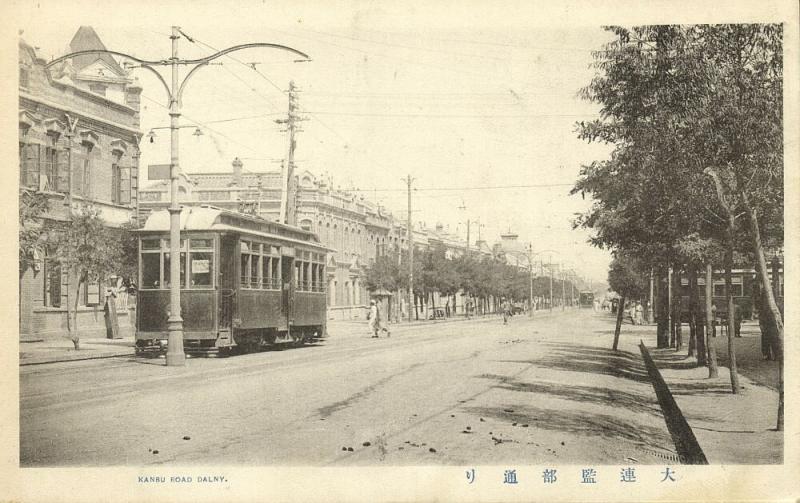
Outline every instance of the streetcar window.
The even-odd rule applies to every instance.
[[[250,283],[252,288],[260,288],[259,277],[259,268],[260,256],[253,254],[255,255],[251,255],[251,262],[250,264],[251,268],[250,279]]]
[[[241,269],[240,267],[241,274],[241,288],[249,288],[250,259],[250,255],[246,253],[241,253]],[[245,244],[246,243],[242,242],[242,250],[246,249],[245,248]]]
[[[272,266],[272,257],[264,257],[261,261],[261,282],[262,288],[268,289],[273,288],[272,283],[272,272],[269,270]]]
[[[273,257],[272,260],[271,279],[272,277],[272,289],[280,289],[281,283],[281,276],[280,257]]]
[[[156,253],[142,253],[142,279],[141,286],[146,289],[155,288],[159,288],[160,268],[160,254]]]
[[[164,281],[163,288],[167,288],[170,283],[170,276],[171,272],[170,265],[170,253],[164,253]],[[183,288],[185,284],[186,272],[186,253],[181,251],[180,256],[180,284]]]
[[[190,287],[196,288],[199,287],[208,287],[212,286],[213,262],[213,253],[209,252],[192,252],[190,263]]]
[[[143,239],[141,242],[141,248],[143,249],[154,250],[158,250],[160,246],[160,240],[158,239]]]

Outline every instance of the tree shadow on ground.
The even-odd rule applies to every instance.
[[[577,402],[590,403],[624,408],[632,412],[649,414],[654,416],[661,417],[661,411],[658,405],[656,398],[649,389],[645,388],[648,393],[644,394],[631,393],[602,387],[570,385],[562,383],[540,382],[527,382],[503,375],[485,374],[477,377],[488,379],[493,379],[500,382],[494,387],[513,391],[535,393]]]
[[[540,344],[548,347],[548,354],[541,358],[529,360],[499,360],[503,362],[531,364],[539,367],[565,371],[608,375],[614,377],[628,379],[638,382],[649,383],[649,377],[640,356],[626,351],[615,351],[594,346],[575,344],[564,344],[544,341]]]
[[[546,409],[533,407],[519,407],[510,412],[502,407],[470,407],[465,410],[481,417],[489,417],[506,422],[529,423],[537,428],[551,431],[610,439],[623,439],[637,444],[643,447],[648,447],[661,450],[672,446],[672,441],[666,429],[653,427],[621,419],[614,416],[603,414],[588,414],[584,411],[578,410],[571,411]]]
[[[659,369],[681,370],[696,369],[698,365],[695,357],[690,357],[686,354],[676,352],[675,348],[648,348],[654,362]]]
[[[678,382],[674,382],[668,386],[673,395],[696,395],[719,394],[731,394],[731,387],[728,385],[721,385],[717,382],[688,382],[684,383]]]

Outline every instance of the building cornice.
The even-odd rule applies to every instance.
[[[122,130],[139,137],[143,136],[141,130],[121,124],[87,113],[84,111],[59,103],[54,102],[46,99],[20,90],[19,97],[24,99],[66,112]]]

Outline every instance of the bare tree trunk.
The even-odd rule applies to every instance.
[[[706,365],[707,359],[707,352],[704,337],[704,329],[703,324],[700,319],[699,306],[699,296],[697,288],[697,270],[694,265],[690,265],[688,273],[688,280],[690,291],[689,301],[690,319],[690,328],[693,333],[690,340],[690,356],[695,348],[698,366],[702,366]],[[694,348],[691,347],[694,342]]]
[[[730,374],[732,393],[736,394],[739,390],[739,384],[736,361],[735,348],[735,307],[732,292],[733,241],[734,235],[734,224],[732,216],[729,220],[729,224],[725,255],[725,289],[727,308],[728,353],[729,360],[728,365]]]
[[[676,351],[681,351],[683,343],[682,330],[682,297],[680,291],[680,285],[681,271],[677,267],[673,269],[673,285],[672,289],[673,299],[672,304],[673,308],[672,317]]]
[[[625,296],[621,296],[620,299],[619,306],[617,310],[617,315],[615,331],[612,349],[615,351],[617,350],[622,322],[624,309],[623,308],[625,301]]]
[[[664,280],[664,274],[663,269],[658,271],[657,278],[656,317],[657,315],[657,347],[660,349],[669,347],[669,327],[668,304],[668,289]]]
[[[782,317],[775,298],[775,291],[768,281],[766,261],[760,234],[760,228],[755,208],[750,205],[746,192],[742,189],[741,194],[745,205],[752,232],[753,244],[762,289],[769,307],[768,313],[771,319],[769,324],[774,324],[777,333],[770,340],[774,355],[778,362],[779,383],[779,398],[776,428],[779,432],[784,430],[784,357],[783,342],[784,326]],[[778,280],[776,273],[772,279]]]
[[[70,336],[70,338],[73,343],[75,351],[80,350],[80,341],[78,329],[77,316],[79,304],[80,290],[81,283],[83,282],[83,274],[76,274],[76,289],[73,306],[71,309],[68,303],[67,313],[68,321],[68,329]],[[72,317],[72,323],[69,322]]]
[[[706,263],[705,282],[705,340],[708,351],[708,358],[709,378],[718,378],[718,367],[715,343],[712,339],[714,332],[714,320],[712,308],[713,304],[713,268],[711,263]]]

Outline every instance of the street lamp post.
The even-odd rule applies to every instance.
[[[529,243],[528,248],[528,255],[529,277],[529,317],[533,317],[534,306],[533,299],[533,280],[532,243]]]
[[[170,193],[171,201],[168,210],[170,214],[170,302],[168,322],[168,347],[166,357],[166,366],[185,366],[185,355],[183,347],[183,320],[181,316],[180,297],[180,215],[181,209],[178,200],[179,158],[179,120],[181,113],[181,99],[187,82],[196,71],[213,60],[235,51],[250,48],[264,47],[285,50],[301,56],[307,61],[309,57],[305,53],[283,45],[268,43],[250,43],[233,46],[202,58],[190,60],[181,60],[178,56],[178,41],[182,33],[178,26],[172,26],[171,35],[171,57],[167,60],[144,60],[121,52],[102,49],[96,49],[73,52],[55,59],[45,65],[46,68],[76,56],[94,54],[109,54],[125,58],[138,63],[137,67],[146,69],[153,73],[165,88],[169,101],[171,149],[170,154]],[[166,81],[154,66],[171,66],[171,86]],[[180,82],[178,72],[178,65],[194,65]]]
[[[166,358],[166,366],[183,366],[185,362],[185,355],[183,345],[183,319],[181,315],[180,296],[180,218],[181,208],[178,201],[179,169],[179,134],[178,121],[181,114],[180,107],[176,93],[179,84],[178,69],[178,44],[179,34],[177,26],[173,26],[171,35],[172,47],[171,67],[172,71],[172,77],[169,108],[170,122],[170,205],[168,209],[170,217],[170,307],[168,322],[168,342]]]

